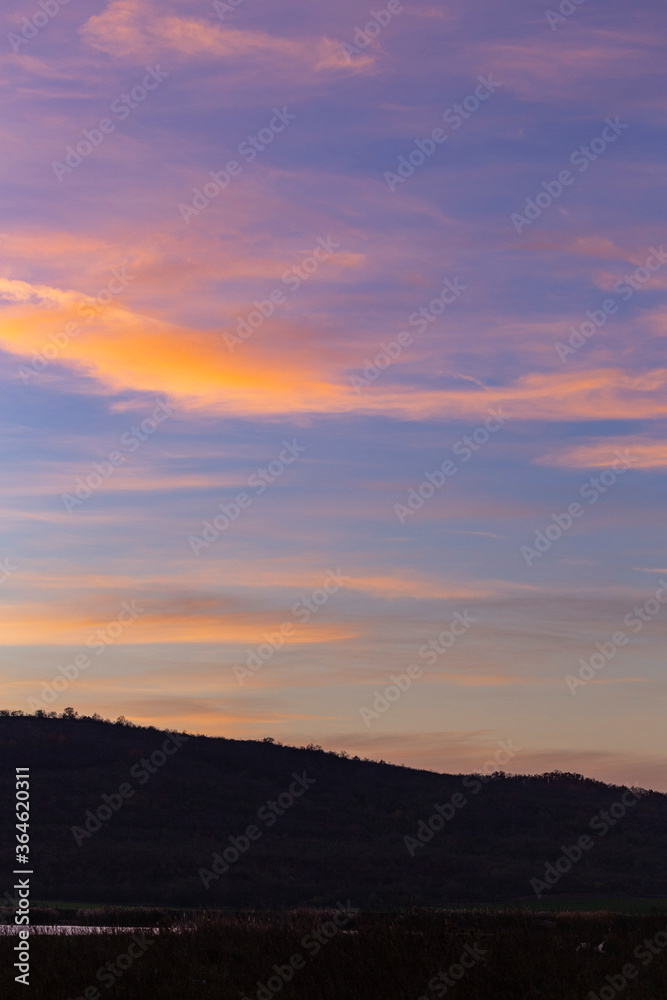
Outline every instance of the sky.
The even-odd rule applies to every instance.
[[[667,791],[664,751],[667,546],[665,538],[667,262],[664,186],[664,5],[656,2],[518,0],[514,3],[407,0],[370,8],[358,2],[87,0],[20,0],[4,10],[3,216],[0,222],[0,361],[3,475],[0,491],[1,696],[7,709],[77,711],[214,735],[307,744],[444,772],[480,771],[491,761],[511,772],[568,771]]]

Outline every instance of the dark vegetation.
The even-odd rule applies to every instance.
[[[634,789],[638,803],[602,837],[591,831],[590,819],[618,801],[624,789],[565,773],[517,776],[496,773],[474,794],[462,786],[463,776],[433,773],[325,752],[316,747],[294,748],[266,741],[243,741],[192,735],[141,784],[142,760],[159,751],[169,732],[96,718],[78,718],[70,709],[64,717],[0,714],[0,830],[2,891],[11,889],[15,766],[30,766],[33,899],[122,904],[242,909],[334,906],[340,900],[368,910],[534,898],[530,883],[583,834],[591,834],[595,846],[543,896],[546,903],[560,896],[667,897],[667,795]],[[419,823],[461,791],[468,801],[427,844],[409,855],[403,837],[416,835]],[[213,855],[230,847],[229,837],[242,838],[250,824],[262,833],[207,889],[198,874],[201,868],[211,871]],[[125,782],[134,793],[79,846],[72,832]],[[256,817],[259,809],[282,794],[303,771],[316,782],[268,827]],[[289,922],[270,933],[289,935]],[[354,968],[356,946],[350,945],[349,960]]]
[[[24,993],[12,981],[10,940],[0,940],[0,987],[3,997],[28,995],[34,1000],[77,1000],[85,995],[127,1000],[330,1000],[432,1000],[445,996],[461,1000],[586,1000],[619,996],[626,1000],[665,1000],[666,957],[658,942],[666,940],[667,910],[659,916],[563,913],[553,916],[514,912],[413,910],[394,914],[363,913],[353,917],[345,929],[353,933],[333,933],[317,951],[312,943],[333,914],[304,909],[270,914],[202,914],[195,927],[146,935],[142,946],[126,932],[89,937],[31,937],[31,984]],[[286,983],[274,968],[286,970],[293,955],[302,955],[303,961]],[[121,959],[132,945],[138,957],[129,964]],[[620,985],[630,964],[636,973]],[[463,954],[471,967],[460,976]],[[438,974],[449,976],[450,987]]]

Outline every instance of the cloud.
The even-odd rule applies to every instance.
[[[388,599],[395,599],[408,597],[416,599],[465,601],[493,599],[511,592],[531,592],[538,591],[539,587],[531,585],[502,580],[490,580],[467,582],[457,581],[448,582],[432,574],[413,573],[411,574],[392,574],[372,576],[360,575],[351,575],[345,584],[346,590],[355,590],[373,595],[379,595]]]
[[[222,26],[215,20],[201,20],[160,11],[143,0],[113,0],[101,14],[92,16],[80,29],[81,37],[88,46],[114,57],[141,62],[162,57],[178,57],[197,61],[208,60],[242,61],[256,66],[261,63],[265,75],[270,69],[293,69],[294,73],[315,74],[325,70],[348,70],[350,63],[339,43],[326,37],[304,38],[283,37],[256,30],[236,28],[231,24]],[[368,56],[353,65],[353,72],[360,72],[373,62]]]
[[[83,306],[77,293],[28,282],[3,279],[0,290],[9,303],[0,336],[0,343],[8,350],[30,361],[32,351],[42,351],[53,333],[72,321],[79,329],[56,356],[58,361],[96,379],[102,392],[113,393],[128,390],[166,394],[184,411],[252,415],[361,412],[390,415],[406,419],[478,419],[494,406],[514,420],[653,419],[667,414],[667,368],[631,374],[619,369],[599,369],[582,372],[530,373],[502,386],[441,390],[423,388],[414,377],[409,385],[377,385],[358,395],[345,377],[332,345],[324,347],[324,334],[295,321],[272,319],[270,340],[257,335],[230,354],[219,331],[187,327],[110,303],[90,320],[82,321]]]
[[[667,468],[667,441],[654,439],[647,436],[635,435],[616,438],[612,437],[594,440],[584,444],[567,447],[540,457],[535,460],[536,464],[565,468],[608,468],[618,461],[620,456],[628,456],[632,469],[655,470]]]
[[[468,687],[490,687],[516,685],[526,686],[526,678],[513,674],[479,674],[461,671],[457,672],[433,673],[428,675],[428,682],[433,683],[438,681],[455,686]]]
[[[493,70],[505,86],[522,99],[532,101],[561,101],[580,97],[582,87],[603,84],[613,88],[618,81],[641,77],[657,70],[660,58],[660,49],[653,31],[639,27],[622,31],[611,31],[607,29],[588,29],[580,24],[575,41],[565,28],[560,34],[545,31],[543,39],[533,36],[524,40],[513,39],[488,41],[470,44],[464,56],[482,71]],[[617,89],[617,97],[623,107],[628,104],[627,85]],[[659,98],[657,92],[649,103],[655,103]]]
[[[207,491],[233,488],[240,489],[246,484],[246,478],[238,474],[180,472],[164,470],[143,463],[137,467],[116,467],[104,484],[104,493],[129,493],[187,491],[191,497],[195,491]],[[23,472],[19,481],[0,483],[0,497],[55,497],[63,493],[71,493],[75,488],[77,477],[90,474],[90,466],[86,467],[83,463],[73,464],[68,468],[64,462],[46,462],[31,472]],[[100,454],[94,457],[99,460]],[[67,515],[71,523],[72,517]]]
[[[223,613],[215,608],[216,600],[208,601],[212,608],[208,611],[199,603],[190,611],[185,600],[174,601],[169,609],[161,610],[160,605],[166,603],[139,597],[138,607],[144,609],[134,622],[129,622],[110,644],[215,643],[252,645],[266,642],[265,633],[276,629],[276,619],[274,615],[231,612]],[[114,621],[120,609],[109,604],[106,615],[93,618],[90,607],[84,615],[79,609],[53,606],[8,603],[5,608],[11,620],[0,623],[0,642],[6,645],[46,645],[83,646],[91,636],[95,642],[99,631],[104,631],[108,622]],[[334,624],[298,624],[293,635],[285,637],[285,645],[334,643],[353,638],[359,634],[359,628]]]
[[[10,303],[33,303],[44,307],[49,306],[57,307],[73,304],[77,298],[77,293],[70,291],[64,291],[47,285],[34,285],[24,281],[1,278],[0,283],[0,299]]]

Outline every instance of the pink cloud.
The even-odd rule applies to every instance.
[[[231,24],[222,26],[216,19],[203,20],[172,14],[142,0],[113,0],[101,14],[92,16],[82,27],[80,32],[85,44],[115,57],[140,61],[168,56],[201,60],[245,60],[262,61],[266,73],[268,62],[302,75],[313,74],[326,70],[359,72],[372,64],[371,56],[366,56],[352,65],[337,41],[324,37],[302,39],[272,35],[262,31],[237,28]]]
[[[619,455],[628,455],[632,468],[646,470],[667,468],[667,441],[656,439],[647,435],[634,435],[617,438],[606,438],[592,441],[572,447],[566,447],[538,458],[536,464],[565,468],[609,468],[619,460]]]

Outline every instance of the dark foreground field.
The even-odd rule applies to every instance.
[[[197,916],[196,925],[168,925],[175,918],[163,916],[159,933],[122,930],[97,936],[31,937],[31,982],[28,990],[13,982],[11,950],[17,939],[0,939],[2,997],[26,996],[33,1000],[97,1000],[101,997],[130,1000],[270,1000],[278,995],[285,1000],[414,1000],[446,997],[463,1000],[611,1000],[619,995],[625,1000],[667,1000],[667,912],[654,914],[497,912],[468,910],[434,912],[418,910],[397,914],[352,913],[341,908],[337,911],[303,910],[281,913],[210,914]]]

